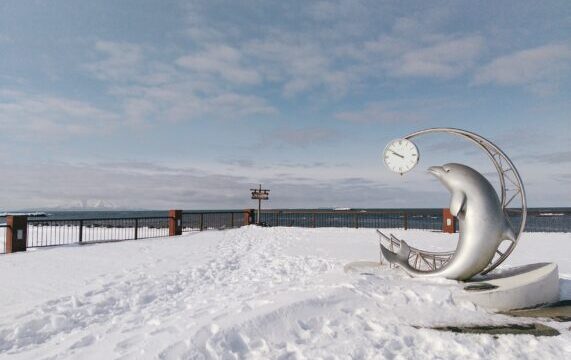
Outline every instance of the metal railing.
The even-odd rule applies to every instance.
[[[525,232],[571,232],[571,210],[567,209],[555,209],[545,210],[527,209],[527,218]]]
[[[199,231],[213,229],[223,229],[239,227],[244,225],[244,217],[248,215],[248,211],[240,210],[230,210],[226,211],[183,211],[182,218],[183,232],[194,231]]]
[[[88,243],[162,237],[169,236],[169,216],[157,216],[152,217],[99,218],[85,219],[60,219],[28,218],[27,247],[38,247],[62,245],[78,243]],[[409,209],[339,210],[303,209],[297,210],[283,209],[262,210],[260,218],[262,223],[267,226],[324,227],[381,228],[442,230],[442,209]],[[182,211],[182,228],[183,232],[217,229],[229,229],[253,222],[255,213],[250,210],[228,210],[224,211]],[[571,232],[571,209],[528,209],[526,232]],[[7,224],[0,224],[0,253],[5,253],[6,247]]]
[[[298,210],[277,209],[273,210],[261,210],[261,221],[264,225],[273,226],[318,227],[383,228],[419,229],[424,230],[441,230],[443,222],[442,209],[431,209],[365,210],[340,210],[302,209]],[[528,209],[525,232],[571,232],[571,209]],[[512,223],[516,228],[520,226],[518,218],[512,218]],[[456,222],[456,229],[458,232],[458,222]]]
[[[141,217],[139,218],[113,218],[91,219],[67,219],[50,220],[42,219],[28,219],[28,230],[27,247],[40,247],[62,245],[77,243],[89,243],[109,241],[132,240],[147,238],[169,236],[169,217]]]
[[[440,230],[442,227],[442,210],[437,209],[385,210],[326,210],[317,209],[313,210],[263,210],[261,214],[261,222],[268,226],[324,227],[380,228],[425,229]]]

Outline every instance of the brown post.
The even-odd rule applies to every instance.
[[[255,210],[253,209],[245,209],[244,212],[244,225],[247,225],[254,224],[254,214]]]
[[[455,233],[455,224],[456,220],[454,216],[451,214],[450,209],[443,209],[443,216],[442,232],[451,233]]]
[[[404,221],[404,225],[403,223],[404,230],[408,230],[408,212],[406,211],[405,210],[403,215]]]
[[[9,253],[21,251],[26,251],[27,245],[27,216],[14,216],[10,215],[6,217],[6,225],[7,223],[6,233],[5,252]]]
[[[169,210],[169,236],[182,235],[182,210]]]

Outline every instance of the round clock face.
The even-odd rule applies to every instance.
[[[419,153],[415,144],[408,140],[404,139],[395,139],[388,144],[385,149],[383,155],[384,163],[391,171],[402,174],[409,171],[415,167],[419,160]]]

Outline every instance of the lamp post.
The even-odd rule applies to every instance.
[[[255,200],[258,200],[258,209],[256,219],[256,225],[260,225],[261,202],[263,200],[268,200],[269,198],[269,194],[270,190],[268,189],[262,189],[261,183],[258,189],[250,189],[251,193],[251,198]]]

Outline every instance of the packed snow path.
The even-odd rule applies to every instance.
[[[306,359],[385,358],[514,358],[571,358],[571,332],[568,323],[543,322],[559,329],[562,335],[555,337],[469,335],[434,331],[423,327],[451,325],[513,323],[527,321],[490,313],[471,304],[453,302],[452,295],[459,287],[453,281],[411,279],[394,269],[383,269],[372,275],[343,272],[344,265],[355,260],[379,261],[377,237],[374,230],[336,229],[262,228],[251,226],[233,230],[201,232],[173,238],[153,239],[107,244],[51,248],[0,257],[0,356],[12,359],[126,359],[157,358],[164,359],[257,358]],[[512,265],[553,260],[560,265],[562,297],[571,299],[571,234],[526,234],[510,260]],[[427,249],[447,249],[455,247],[450,235],[411,230],[394,232],[398,236]]]

